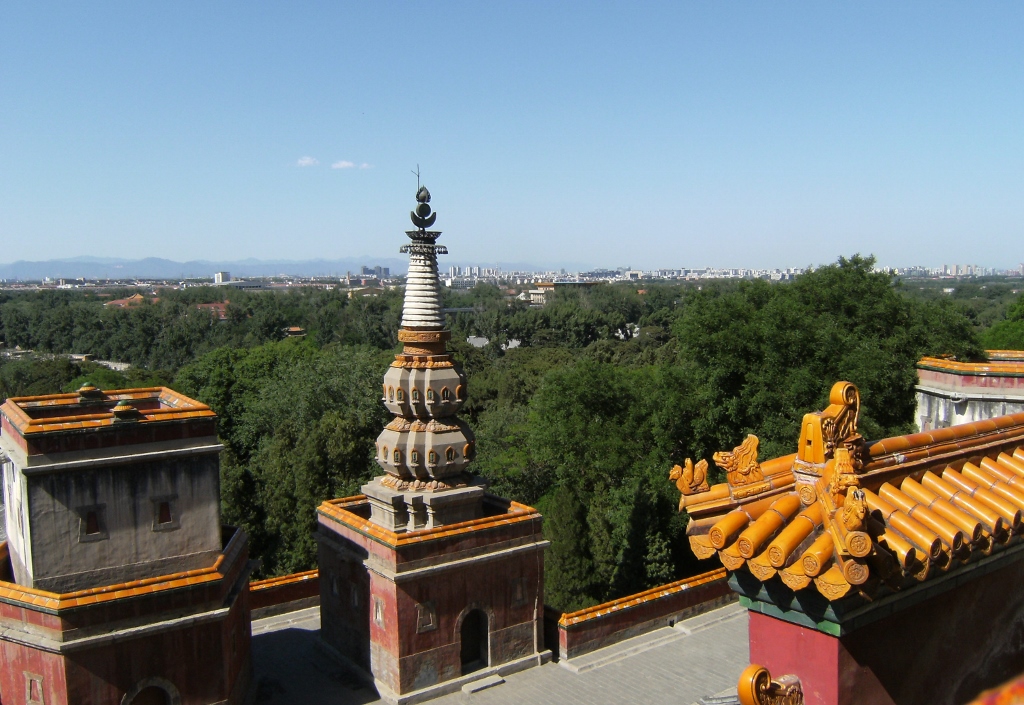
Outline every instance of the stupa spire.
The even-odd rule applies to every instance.
[[[386,474],[374,481],[384,488],[399,493],[432,493],[466,487],[474,482],[464,471],[475,453],[473,432],[456,416],[466,397],[466,379],[449,356],[446,344],[451,334],[445,325],[436,255],[448,253],[445,247],[435,244],[440,232],[427,230],[437,219],[429,204],[431,194],[421,185],[416,194],[417,206],[410,216],[417,229],[406,233],[413,242],[400,248],[410,259],[399,340],[404,345],[384,377],[383,403],[395,417],[378,436],[376,460]],[[377,499],[371,486],[363,489],[373,501]]]
[[[437,263],[437,254],[447,254],[447,249],[435,242],[442,232],[426,230],[436,222],[437,214],[433,212],[429,204],[431,195],[425,186],[419,186],[416,196],[417,206],[410,214],[412,222],[418,229],[406,233],[413,243],[402,247],[400,251],[411,255],[407,279],[402,321],[403,328],[424,329],[443,329],[445,325]]]

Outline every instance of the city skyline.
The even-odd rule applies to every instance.
[[[191,261],[177,262],[153,258],[134,261],[85,257],[67,261],[23,262],[0,266],[0,288],[35,283],[62,288],[76,288],[80,286],[145,285],[156,282],[197,286],[212,280],[217,287],[228,283],[245,288],[266,288],[254,282],[284,286],[322,285],[340,281],[352,286],[372,280],[392,286],[402,283],[406,274],[402,259],[360,257],[343,260],[273,261],[249,260],[230,262]],[[520,263],[469,263],[463,261],[440,267],[442,279],[450,288],[470,288],[478,282],[520,284],[547,282],[623,282],[647,280],[750,279],[790,280],[817,267],[658,267],[647,269],[628,266],[568,267],[545,267]],[[946,264],[934,267],[918,265],[893,267],[876,263],[874,269],[906,278],[929,278],[1024,277],[1024,263],[1012,268],[990,268],[975,264]]]
[[[6,99],[0,114],[0,262],[78,255],[215,259],[338,258],[356,251],[383,258],[396,255],[417,164],[435,196],[440,228],[459,261],[523,261],[542,251],[544,261],[617,262],[644,269],[683,261],[716,267],[787,267],[825,264],[859,252],[900,266],[932,259],[1001,268],[1019,263],[1024,205],[1020,203],[1024,57],[1017,30],[1024,13],[1018,6],[870,2],[852,6],[662,5],[637,10],[627,6],[454,4],[428,9],[412,4],[343,7],[322,3],[276,8],[231,3],[214,6],[5,6],[0,12],[0,87]]]

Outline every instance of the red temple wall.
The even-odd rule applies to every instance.
[[[774,677],[792,673],[801,679],[807,705],[959,705],[1024,670],[1024,601],[1019,599],[1019,587],[1024,579],[1024,559],[974,579],[965,579],[958,587],[901,608],[899,601],[878,607],[891,613],[843,636],[836,637],[753,611],[749,615],[750,662],[765,666]]]
[[[68,702],[63,659],[60,655],[5,641],[0,641],[0,659],[2,663],[0,670],[0,701],[5,705],[26,705],[27,701],[26,685],[26,673],[42,677],[42,683],[44,702],[48,705],[78,705]]]

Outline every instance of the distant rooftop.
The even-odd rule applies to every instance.
[[[1024,376],[1024,351],[1006,350],[988,350],[987,354],[989,358],[989,362],[964,362],[951,359],[936,357],[923,357],[916,366],[921,369],[947,373],[983,376]]]

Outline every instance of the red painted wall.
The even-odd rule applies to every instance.
[[[630,602],[634,596],[628,596],[607,604],[594,607],[585,619],[568,624],[560,622],[558,626],[559,650],[561,658],[572,658],[645,632],[665,626],[672,616],[700,611],[701,606],[711,609],[734,599],[723,570],[721,578],[685,589],[660,594],[654,593],[639,603],[622,609],[616,609],[617,605]]]
[[[334,647],[360,665],[368,661],[374,677],[399,695],[460,676],[460,619],[471,606],[481,608],[488,616],[491,666],[539,652],[542,635],[535,635],[534,619],[539,630],[543,603],[543,549],[526,550],[487,561],[415,576],[400,573],[398,583],[374,571],[368,571],[363,562],[372,559],[387,567],[418,561],[417,567],[427,567],[453,553],[490,548],[497,552],[524,539],[540,539],[540,520],[502,524],[479,531],[458,531],[435,540],[414,542],[396,547],[386,546],[342,524],[321,518],[320,572],[322,635]],[[434,602],[438,628],[417,633],[418,603]],[[376,599],[383,605],[383,626],[373,619]],[[357,606],[352,605],[351,591],[364,589],[368,590]],[[522,581],[522,600],[512,600],[517,581]],[[369,650],[368,657],[358,651]]]
[[[966,391],[974,390],[985,393],[999,393],[1024,394],[1024,377],[990,376],[959,374],[948,372],[941,372],[933,370],[919,369],[918,374],[920,384],[927,386],[933,386],[943,388],[954,388]]]
[[[77,703],[70,703],[66,696],[66,684],[63,660],[60,656],[9,642],[0,642],[0,702],[4,705],[26,705],[26,672],[42,676],[44,701],[48,705],[77,705]]]
[[[1024,600],[1020,599],[1019,587],[1024,581],[1024,560],[1017,560],[1003,568],[968,580],[955,588],[902,608],[899,603],[879,606],[887,615],[839,638],[751,611],[749,632],[750,662],[765,666],[774,677],[792,673],[801,679],[807,705],[960,705],[1024,670]]]

